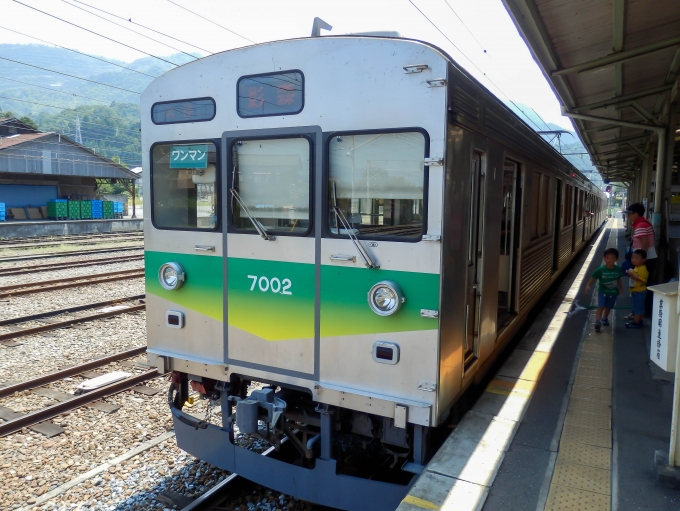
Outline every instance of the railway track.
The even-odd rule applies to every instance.
[[[61,235],[36,236],[26,237],[0,238],[0,246],[18,243],[28,243],[44,241],[55,241],[55,239],[64,240],[78,240],[93,239],[107,237],[122,237],[139,235],[141,231],[116,231],[118,232],[102,233],[97,234],[95,233],[83,234]]]
[[[132,388],[160,375],[156,369],[149,369],[143,373],[129,376],[125,379],[66,400],[40,410],[33,411],[22,415],[16,412],[12,413],[5,412],[6,421],[0,425],[0,438],[35,425],[94,402]],[[24,382],[11,385],[0,389],[0,397],[5,397],[11,395],[15,392],[35,389],[71,376],[105,366],[113,362],[136,356],[145,352],[147,347],[137,348],[61,370]]]
[[[66,314],[85,311],[89,309],[99,309],[103,307],[122,305],[126,303],[144,300],[145,295],[141,294],[128,297],[82,305],[26,316],[4,320],[0,320],[0,326],[10,326],[19,327],[14,331],[0,334],[0,344],[10,340],[29,335],[51,331],[76,324],[110,317],[122,314],[144,310],[145,304],[132,305],[105,312],[101,312],[60,320],[50,320],[49,318]],[[43,320],[46,324],[35,326],[22,327],[21,325]]]
[[[0,258],[0,263],[9,262],[14,262],[53,258],[66,257],[95,254],[121,252],[127,251],[142,250],[144,249],[144,244],[127,247],[101,249],[77,251],[56,252],[39,254],[15,256],[11,256]]]
[[[0,247],[7,250],[27,249],[27,250],[44,247],[70,245],[79,245],[85,242],[92,245],[124,241],[132,241],[143,240],[143,233],[137,236],[113,237],[94,239],[86,239],[74,241],[53,241],[6,244],[1,244]]]
[[[0,287],[0,298],[45,292],[69,288],[129,279],[140,278],[144,276],[144,269],[131,269],[92,275],[50,280]]]
[[[192,502],[182,508],[181,511],[209,511],[213,510],[228,509],[220,507],[222,503],[232,496],[234,492],[240,489],[239,483],[243,481],[243,478],[237,474],[233,473],[214,486]],[[275,451],[275,447],[273,446],[261,453],[262,456],[271,456]]]
[[[83,261],[63,262],[40,264],[28,267],[20,267],[0,268],[0,276],[7,276],[22,275],[43,272],[53,270],[67,269],[81,267],[112,264],[140,260],[142,260],[144,256],[140,254],[138,255],[126,255],[115,257],[92,259]]]

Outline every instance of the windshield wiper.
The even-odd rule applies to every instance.
[[[268,233],[266,228],[256,219],[252,216],[249,210],[235,189],[231,187],[230,192],[242,208],[253,225],[262,238],[267,241],[274,241],[275,237],[269,234]]]
[[[337,204],[337,193],[336,184],[334,181],[333,186],[333,205],[332,210],[335,214],[336,218],[343,227],[354,244],[359,254],[367,268],[374,269],[380,269],[379,265],[375,264],[371,257],[361,244],[354,234],[352,229],[344,214]],[[338,225],[338,235],[340,232],[340,228]]]

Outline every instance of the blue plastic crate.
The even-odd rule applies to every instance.
[[[6,210],[5,203],[0,203],[0,212],[4,213]]]
[[[0,212],[0,221],[4,221],[6,220],[5,211],[1,211],[3,212]]]
[[[55,203],[66,203],[67,201],[67,199],[52,199],[48,200],[48,203],[52,202]]]

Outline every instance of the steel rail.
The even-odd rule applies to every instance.
[[[229,496],[222,494],[226,489],[242,478],[242,477],[235,473],[234,472],[200,496],[190,504],[182,508],[181,511],[207,511],[221,505]],[[275,451],[275,447],[273,446],[261,453],[262,456],[268,457]]]
[[[33,327],[7,333],[0,333],[0,343],[11,339],[58,329],[75,324],[106,318],[122,314],[140,311],[145,309],[146,304],[131,306],[124,309],[94,314],[66,320],[61,322]]]
[[[30,243],[36,241],[54,241],[56,237],[61,240],[75,240],[92,238],[115,237],[135,236],[141,234],[141,231],[114,231],[116,232],[102,233],[77,234],[65,235],[50,235],[4,238],[0,238],[0,246],[8,244],[12,244],[20,242],[25,242]]]
[[[145,353],[147,348],[145,346],[132,349],[109,356],[97,359],[75,366],[56,371],[27,381],[14,384],[6,387],[0,388],[0,398],[9,396],[14,393],[39,387],[58,381],[61,379],[72,376],[97,368],[107,365],[114,362],[139,355]]]
[[[123,251],[144,250],[144,245],[137,245],[130,247],[112,248],[78,251],[55,252],[42,254],[25,255],[0,258],[0,263],[7,262],[14,262],[41,259],[76,256],[93,254],[119,252]]]
[[[105,386],[82,395],[76,396],[72,399],[53,405],[41,410],[34,411],[0,424],[0,438],[21,430],[22,429],[44,421],[73,410],[98,400],[122,392],[160,375],[156,369],[152,369],[141,374],[132,376],[124,380]]]
[[[143,259],[144,255],[127,255],[115,257],[94,259],[82,261],[51,263],[19,268],[15,267],[5,268],[0,268],[0,276],[8,276],[32,274],[52,270],[56,270],[99,265],[114,264],[120,262],[128,262]]]
[[[83,305],[54,310],[36,314],[3,320],[0,320],[0,326],[16,324],[68,313],[77,312],[93,308],[101,307],[137,300],[145,299],[145,294],[141,294],[128,297],[123,297],[111,300],[91,303]]]
[[[4,286],[0,287],[0,291],[16,289],[23,287],[45,285],[56,283],[72,282],[99,276],[107,276],[125,274],[141,270],[137,269],[129,269],[127,270],[121,270],[100,274],[71,277],[67,277],[59,279],[54,279],[43,281],[39,281],[21,284],[17,284],[9,286]]]
[[[128,236],[121,239],[121,237],[112,237],[96,239],[71,241],[47,241],[35,243],[30,243],[8,244],[2,245],[2,249],[23,249],[28,250],[36,248],[44,247],[82,244],[85,240],[90,244],[99,244],[122,241],[122,239],[127,240],[135,241],[143,238],[143,234],[133,236]]]
[[[133,269],[93,275],[61,279],[57,279],[52,281],[43,281],[12,286],[0,287],[0,297],[17,296],[82,286],[128,279],[139,278],[144,276],[144,270]]]

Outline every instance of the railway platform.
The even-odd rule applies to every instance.
[[[584,309],[573,310],[573,301],[585,305],[592,303],[594,290],[587,294],[583,291],[589,276],[601,262],[601,255],[608,246],[618,247],[622,261],[627,241],[621,220],[613,219],[605,225],[596,242],[582,253],[568,274],[502,365],[486,383],[480,397],[470,411],[465,414],[399,506],[397,511],[446,510],[467,511],[548,511],[565,510],[596,511],[650,509],[667,511],[680,509],[680,488],[673,489],[657,483],[654,459],[656,449],[668,452],[673,392],[673,375],[656,367],[649,359],[649,323],[641,330],[625,329],[625,309],[613,310],[613,321],[598,334],[594,329],[594,314]],[[630,296],[619,298],[618,306],[630,305]]]
[[[121,219],[68,220],[16,221],[0,222],[0,238],[8,238],[42,236],[58,236],[65,235],[127,231],[143,231],[143,218],[125,218]]]

